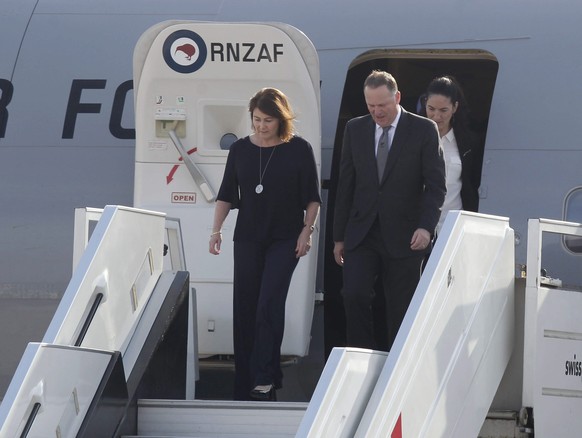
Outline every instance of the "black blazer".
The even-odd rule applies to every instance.
[[[463,210],[478,212],[479,203],[479,195],[478,191],[481,179],[481,152],[476,138],[469,130],[454,129],[454,133],[461,160],[462,168],[461,178],[462,186],[460,192]]]
[[[377,218],[380,223],[382,235],[387,250],[392,257],[405,257],[430,251],[412,251],[409,245],[415,229],[423,228],[434,234],[446,192],[445,169],[437,126],[434,122],[403,110],[394,135],[382,181],[378,180],[375,153],[375,123],[370,114],[350,120],[345,128],[335,208],[333,235],[335,242],[344,242],[344,249],[351,250],[361,243]]]

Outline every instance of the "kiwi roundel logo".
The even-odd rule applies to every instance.
[[[192,73],[200,69],[206,61],[207,55],[207,48],[203,39],[195,32],[188,30],[178,30],[168,36],[163,45],[163,57],[168,66],[175,71],[181,73]]]

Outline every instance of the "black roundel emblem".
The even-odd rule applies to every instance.
[[[187,30],[178,30],[169,35],[163,45],[163,57],[168,66],[175,71],[181,73],[192,73],[200,69],[206,60],[207,54],[207,50],[205,42],[197,33]]]

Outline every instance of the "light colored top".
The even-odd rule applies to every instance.
[[[446,177],[446,184],[447,190],[444,202],[442,208],[440,218],[436,228],[437,235],[441,228],[447,213],[451,210],[462,210],[461,190],[462,186],[461,176],[462,170],[462,164],[456,139],[452,128],[445,136],[441,137],[443,148]]]

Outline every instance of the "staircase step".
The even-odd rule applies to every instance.
[[[216,437],[241,438],[294,437],[309,403],[299,402],[261,402],[189,400],[138,400],[138,435],[132,438],[142,437],[155,438],[172,438],[176,437],[185,438],[212,438]]]

